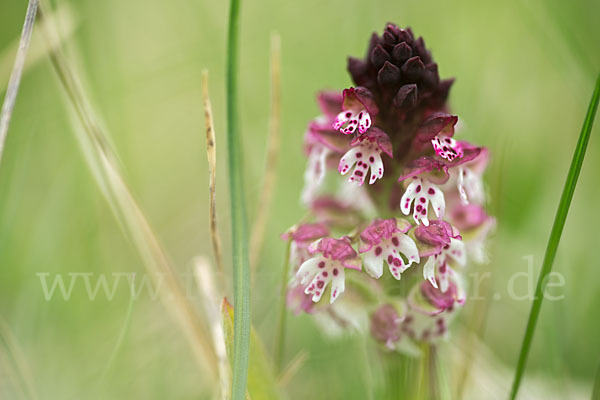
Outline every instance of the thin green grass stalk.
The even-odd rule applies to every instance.
[[[600,364],[599,364],[596,371],[595,380],[592,394],[591,399],[594,400],[600,400]]]
[[[280,373],[282,369],[284,348],[285,347],[286,323],[287,312],[286,307],[287,290],[289,267],[289,262],[292,238],[290,238],[287,244],[285,254],[285,259],[283,264],[280,293],[279,312],[279,318],[276,336],[275,340],[274,355],[275,366],[277,373]]]
[[[131,293],[122,327],[112,352],[103,371],[101,380],[99,381],[103,381],[108,375],[113,366],[116,359],[122,346],[124,339],[131,325],[131,323],[135,301],[135,284],[134,286],[135,278],[134,274],[131,283]]]
[[[232,239],[234,302],[234,345],[232,395],[232,400],[241,400],[245,398],[247,382],[250,340],[250,273],[248,253],[248,244],[245,200],[242,175],[241,152],[238,118],[238,56],[239,0],[231,0],[228,27],[227,56],[226,68],[227,124],[229,179],[231,201]]]
[[[600,97],[600,74],[596,81],[595,89],[592,96],[574,154],[566,181],[563,190],[548,243],[537,285],[536,290],[527,325],[515,373],[513,384],[509,398],[513,400],[516,398],[524,371],[540,311],[546,286],[546,278],[551,271],[553,263],[574,192],[584,159]]]
[[[24,23],[17,53],[9,81],[6,94],[0,114],[0,163],[2,158],[6,138],[11,117],[14,107],[28,50],[38,7],[38,0],[29,0]]]

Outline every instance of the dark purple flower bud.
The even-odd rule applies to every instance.
[[[390,304],[384,304],[377,309],[371,316],[370,323],[370,328],[371,334],[375,340],[385,344],[389,347],[400,339],[400,323],[403,321],[401,317],[394,306]]]
[[[367,52],[366,56],[368,60],[370,56],[376,46],[380,43],[380,39],[377,33],[373,32],[371,36]]]
[[[383,40],[384,45],[389,46],[394,46],[395,43],[397,39],[394,34],[389,31],[386,30],[383,34],[382,38]]]
[[[378,81],[381,86],[393,88],[400,84],[401,78],[400,68],[393,64],[388,61],[386,61],[383,66],[378,73]]]
[[[390,55],[379,43],[372,51],[370,56],[370,60],[372,64],[376,69],[380,69],[384,64],[386,61],[390,61],[391,59]]]
[[[348,64],[347,68],[353,80],[356,84],[360,86],[367,86],[370,78],[367,74],[368,70],[368,66],[366,62],[357,58],[353,57],[348,57]]]
[[[424,40],[421,36],[413,43],[413,46],[416,52],[421,58],[422,61],[426,64],[428,64],[432,62],[431,56],[429,52],[426,48]]]
[[[404,79],[409,82],[417,82],[422,76],[425,69],[425,65],[424,64],[419,56],[415,56],[407,60],[401,68]]]
[[[439,80],[438,67],[436,63],[426,64],[422,80],[424,84],[428,86],[429,87],[435,87],[439,84]]]
[[[401,42],[395,46],[392,52],[392,57],[393,61],[399,64],[403,63],[412,57],[412,50],[410,46],[405,42]]]
[[[394,105],[399,108],[403,107],[407,108],[411,108],[417,103],[418,95],[418,90],[416,84],[408,84],[401,87],[398,91],[394,99]]]

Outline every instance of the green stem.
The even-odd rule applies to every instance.
[[[232,230],[232,239],[234,302],[234,343],[233,366],[232,400],[241,400],[245,398],[246,392],[249,356],[250,336],[250,276],[248,254],[248,244],[245,202],[242,174],[240,138],[238,123],[238,52],[239,0],[231,0],[228,30],[226,73],[228,158]]]
[[[540,311],[546,286],[547,277],[551,271],[553,263],[571,202],[584,159],[600,97],[600,74],[597,79],[595,89],[591,99],[567,177],[552,228],[540,274],[538,278],[536,290],[527,325],[517,365],[510,397],[512,400],[516,398],[524,371]]]
[[[283,355],[284,351],[286,330],[286,322],[287,312],[286,307],[287,287],[289,268],[290,263],[289,262],[291,247],[291,238],[287,243],[281,279],[279,319],[274,350],[274,357],[276,369],[280,373],[282,370]]]

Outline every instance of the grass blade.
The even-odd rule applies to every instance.
[[[206,329],[206,324],[191,302],[178,278],[176,271],[123,177],[118,164],[116,154],[111,147],[108,134],[102,127],[100,118],[92,107],[86,92],[83,88],[72,65],[59,46],[50,53],[50,60],[75,114],[83,129],[76,129],[77,138],[84,154],[85,159],[119,224],[136,249],[152,279],[163,278],[165,287],[159,292],[166,309],[170,311],[186,336],[200,365],[210,373],[216,376],[217,357]],[[44,36],[51,44],[57,41],[54,37],[59,36],[56,27],[51,24],[45,24],[46,29]],[[46,15],[44,7],[44,3],[40,3],[40,16]]]
[[[203,257],[199,256],[194,261],[194,272],[196,280],[200,293],[203,298],[203,304],[208,321],[215,350],[218,360],[218,370],[220,393],[220,398],[226,400],[230,398],[229,390],[230,392],[231,379],[230,368],[227,353],[225,336],[223,330],[222,314],[220,310],[220,299],[223,298],[217,284],[215,274],[207,260]]]
[[[228,157],[232,230],[232,239],[234,302],[235,313],[234,320],[234,346],[233,367],[232,400],[241,400],[245,398],[247,382],[250,339],[250,278],[246,213],[242,175],[241,154],[238,120],[238,103],[237,99],[238,89],[238,54],[239,0],[231,0],[228,28],[226,75]]]
[[[0,161],[1,161],[10,120],[15,103],[28,50],[38,6],[38,0],[29,0],[22,32],[16,57],[9,81],[7,90],[0,115]]]
[[[260,192],[259,207],[257,215],[252,228],[250,239],[250,261],[251,271],[254,276],[262,247],[276,180],[281,130],[280,131],[281,118],[281,47],[279,34],[273,33],[271,37],[271,54],[270,58],[271,70],[271,106],[269,118],[269,133],[267,141],[267,158],[262,188]]]
[[[518,392],[520,383],[524,372],[529,352],[543,300],[543,295],[546,285],[546,277],[551,271],[553,263],[574,192],[584,159],[600,97],[600,74],[597,79],[595,87],[577,144],[559,204],[550,235],[536,289],[518,361],[510,397],[510,399],[514,400]]]

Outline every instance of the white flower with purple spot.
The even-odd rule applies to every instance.
[[[380,150],[375,143],[366,142],[350,149],[340,160],[338,170],[343,176],[349,172],[352,167],[357,164],[349,179],[349,182],[356,182],[360,185],[364,184],[365,178],[370,168],[371,172],[369,183],[372,184],[378,179],[382,178],[384,168]]]
[[[364,109],[359,110],[361,111],[355,112],[349,110],[343,111],[337,115],[333,127],[341,132],[345,134],[351,134],[355,132],[358,127],[359,134],[365,133],[371,126],[372,122],[370,114]]]
[[[462,147],[460,143],[453,138],[441,135],[439,135],[432,139],[431,142],[436,154],[441,157],[446,159],[452,161],[456,158],[460,158],[464,155]]]
[[[341,239],[324,238],[317,241],[309,246],[309,251],[314,257],[309,259],[302,264],[296,275],[299,280],[301,285],[305,286],[305,293],[312,296],[312,302],[318,302],[321,298],[331,281],[331,288],[330,303],[333,303],[345,289],[345,268],[360,270],[361,266],[361,261],[356,252],[352,247],[349,238],[345,237]]]
[[[449,277],[453,277],[455,273],[449,263],[450,259],[454,260],[459,266],[464,267],[467,261],[465,247],[463,242],[457,238],[450,238],[450,243],[444,246],[439,254],[436,254],[429,257],[423,268],[423,277],[430,282],[433,287],[438,288],[438,280],[440,285],[439,286],[442,293],[446,292],[449,286]]]
[[[378,179],[383,178],[384,168],[383,161],[380,154],[384,152],[391,157],[393,156],[391,142],[387,134],[374,126],[369,132],[354,139],[351,143],[352,147],[340,160],[338,167],[338,171],[343,175],[347,174],[354,165],[356,165],[349,179],[349,182],[356,182],[359,186],[364,184],[369,168],[371,172],[369,184],[373,184]]]
[[[360,236],[362,245],[359,252],[364,254],[364,266],[367,273],[377,279],[381,277],[383,273],[383,262],[387,262],[391,274],[397,280],[401,280],[401,273],[410,267],[413,262],[421,262],[416,244],[409,236],[405,234],[410,228],[410,224],[404,221],[398,221],[395,219],[376,219],[365,229],[361,232]]]
[[[404,215],[409,215],[411,211],[411,207],[414,201],[413,218],[418,225],[421,221],[425,226],[429,226],[428,211],[430,202],[437,219],[443,217],[445,210],[445,200],[442,190],[428,180],[420,178],[414,177],[412,181],[408,186],[401,199],[400,206],[401,210]]]

